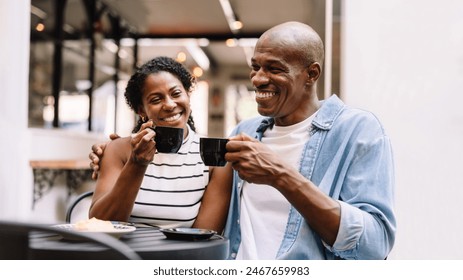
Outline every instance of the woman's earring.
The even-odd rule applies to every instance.
[[[141,119],[143,123],[147,121],[147,117],[141,116]]]

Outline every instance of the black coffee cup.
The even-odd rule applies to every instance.
[[[183,142],[183,128],[157,126],[152,128],[156,134],[155,136],[156,148],[159,153],[177,153],[179,150]]]
[[[229,140],[224,138],[200,138],[200,154],[202,159],[206,166],[225,166],[226,164],[225,156],[226,150],[226,145]]]

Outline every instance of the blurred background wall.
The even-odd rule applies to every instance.
[[[342,94],[347,103],[373,111],[382,121],[391,139],[395,155],[396,171],[396,211],[398,219],[398,233],[395,247],[390,258],[395,259],[463,259],[463,207],[461,201],[463,194],[462,164],[463,154],[463,44],[463,1],[445,0],[441,1],[399,0],[384,1],[350,0],[344,2],[342,57]]]

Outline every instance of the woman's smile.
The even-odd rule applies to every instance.
[[[174,115],[162,118],[159,118],[160,121],[167,122],[174,122],[180,119],[183,114],[183,112],[179,112],[181,113],[178,113]]]

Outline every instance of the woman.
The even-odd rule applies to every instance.
[[[128,83],[125,94],[127,104],[139,115],[140,120],[131,137],[120,138],[108,143],[105,149],[105,155],[101,160],[98,178],[89,215],[100,219],[144,223],[165,227],[193,227],[210,229],[222,232],[225,223],[231,192],[231,168],[227,166],[223,168],[209,168],[204,165],[199,155],[199,136],[195,132],[194,124],[191,117],[190,96],[196,80],[181,64],[170,58],[158,57],[146,63],[134,73]],[[152,126],[170,126],[184,129],[184,141],[178,153],[174,154],[157,153]]]

